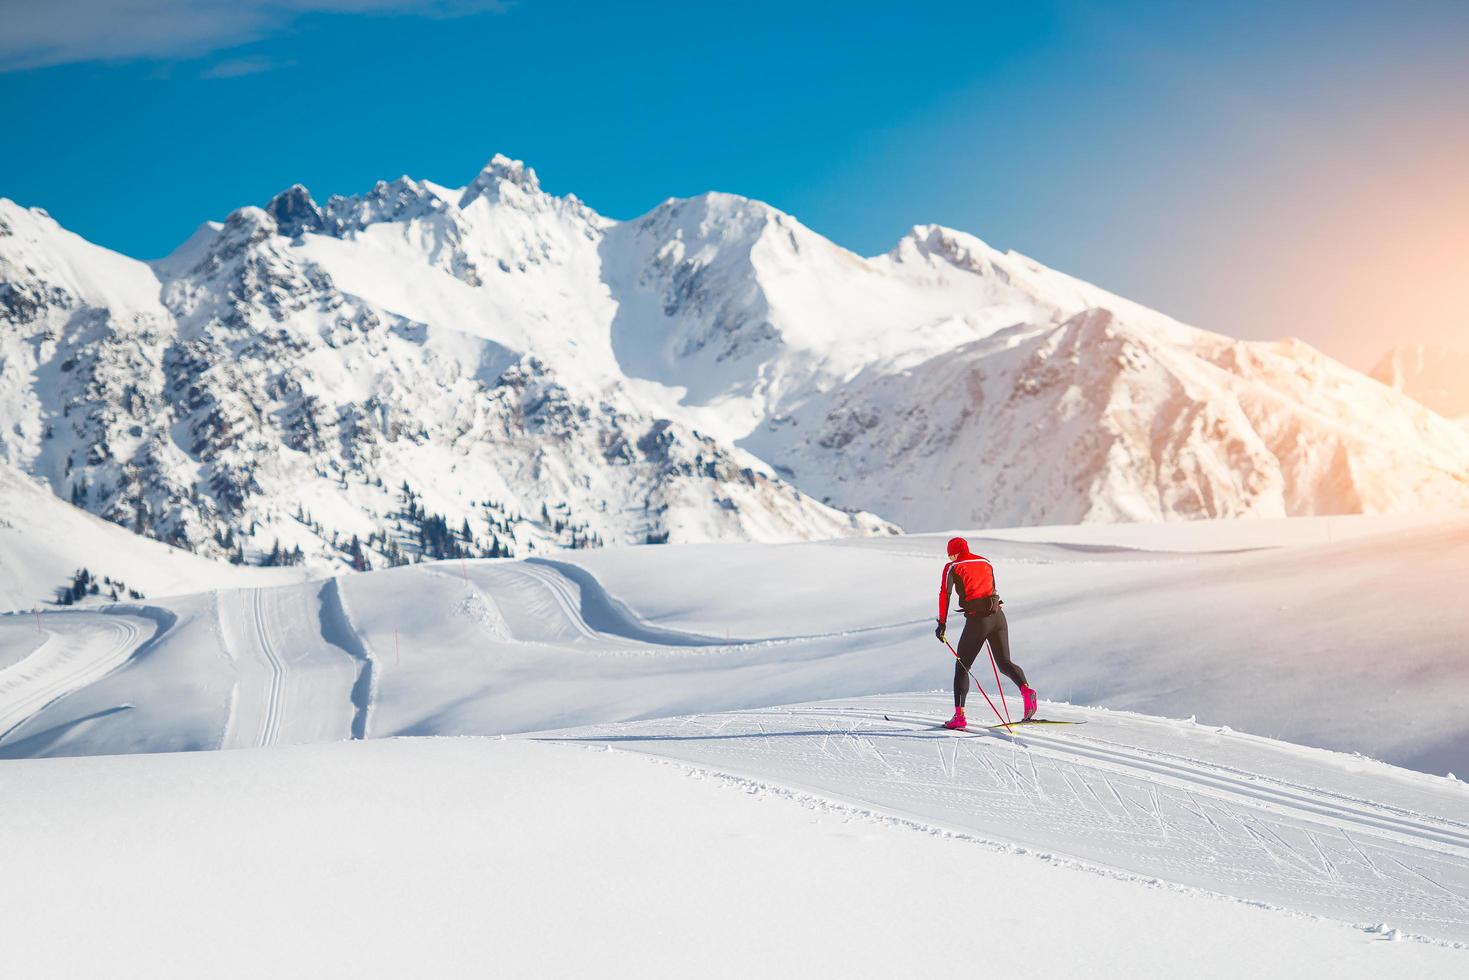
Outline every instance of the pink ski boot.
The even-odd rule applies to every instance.
[[[1023,720],[1028,721],[1032,719],[1037,711],[1037,696],[1035,691],[1029,687],[1023,687],[1021,691],[1024,707],[1024,713]]]
[[[956,707],[954,715],[949,721],[944,724],[943,728],[954,730],[965,730],[967,726],[967,722],[963,707]]]

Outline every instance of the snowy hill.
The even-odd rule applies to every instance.
[[[261,569],[211,561],[143,537],[95,517],[55,497],[48,489],[6,464],[0,463],[0,611],[34,608],[55,602],[58,589],[71,583],[76,572],[85,568],[98,580],[109,579],[120,583],[118,598],[126,599],[130,590],[146,598],[193,593],[202,589],[265,585],[303,579],[302,569]],[[92,602],[106,598],[113,590],[104,584]]]
[[[517,561],[483,560],[418,565],[273,588],[231,588],[98,610],[46,613],[44,657],[21,658],[37,644],[37,624],[31,616],[0,616],[0,645],[18,663],[0,676],[0,758],[293,744],[365,736],[496,734],[947,687],[947,653],[932,640],[932,597],[945,534],[820,543],[612,548]],[[1217,522],[1116,527],[1106,543],[1065,530],[970,540],[997,562],[1016,655],[1045,698],[1199,721],[1440,773],[1464,770],[1469,723],[1462,709],[1469,671],[1463,652],[1469,614],[1457,599],[1469,567],[1469,523],[1358,518],[1316,522]],[[1277,545],[1265,548],[1241,535],[1266,526]],[[1333,680],[1329,698],[1317,693],[1325,676]]]
[[[1397,390],[1404,392],[1445,417],[1459,420],[1462,425],[1469,426],[1469,378],[1469,353],[1428,345],[1410,345],[1396,348],[1388,353],[1372,371],[1372,377]]]
[[[575,198],[547,194],[527,166],[498,156],[463,189],[405,178],[319,205],[301,185],[202,227],[170,257],[145,265],[84,242],[40,212],[0,200],[0,456],[87,511],[209,557],[327,568],[391,564],[407,557],[502,556],[605,543],[798,540],[962,525],[1416,511],[1469,507],[1469,433],[1298,343],[1246,344],[1203,332],[957,231],[921,225],[883,256],[859,258],[763,203],[720,193],[666,202],[636,221],[611,222]]]
[[[1469,522],[1359,518],[1018,529],[973,542],[996,561],[1016,655],[1042,693],[1042,716],[1081,725],[951,734],[935,728],[948,709],[949,654],[931,638],[933,588],[945,535],[880,537],[817,543],[604,548],[543,558],[430,563],[272,588],[240,588],[41,616],[0,616],[0,916],[13,927],[3,963],[15,976],[474,976],[490,961],[509,974],[664,975],[698,962],[701,974],[890,976],[952,969],[956,912],[991,970],[1117,976],[1201,976],[1461,977],[1469,958],[1469,787],[1442,772],[1466,759],[1467,617],[1457,595],[1469,566]]]
[[[995,976],[1443,978],[1462,977],[1469,953],[1451,937],[1462,934],[1463,854],[1464,790],[1442,783],[1237,738],[1118,723],[1077,740],[953,738],[882,721],[877,701],[863,720],[853,703],[774,713],[683,718],[679,741],[639,741],[653,731],[584,733],[588,742],[462,739],[404,740],[276,750],[5,763],[6,806],[0,808],[0,913],[7,924],[6,973],[20,978],[237,978],[567,976],[629,977],[939,976],[974,958]],[[1055,846],[1063,828],[1070,840],[1166,859],[1194,845],[1186,869],[1206,875],[1198,885],[1071,856]],[[1057,817],[1045,846],[1013,843],[1041,813]],[[922,791],[905,800],[884,761],[909,773]],[[697,762],[658,761],[653,753],[707,754]],[[769,737],[717,739],[717,728],[744,735],[765,726]],[[765,772],[734,777],[719,768],[731,762]],[[1269,775],[1241,777],[1255,763]]]

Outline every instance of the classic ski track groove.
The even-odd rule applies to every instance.
[[[228,718],[220,744],[222,748],[255,747],[352,738],[355,721],[363,709],[352,697],[363,667],[360,658],[325,638],[320,582],[297,585],[220,592],[218,614],[225,648],[233,660],[235,673]]]
[[[1222,767],[1152,750],[1130,749],[1071,733],[1028,730],[1010,737],[1017,739],[1045,739],[1042,744],[1025,746],[1052,757],[1083,756],[1115,771],[1133,772],[1144,769],[1173,783],[1216,796],[1225,795],[1252,797],[1259,806],[1285,812],[1292,810],[1343,821],[1358,828],[1369,827],[1383,834],[1403,836],[1417,843],[1444,844],[1446,854],[1469,851],[1469,825],[1460,830],[1425,826],[1412,815],[1403,817],[1388,813],[1376,813],[1355,804],[1360,803],[1320,789],[1276,783],[1267,777],[1234,775]],[[891,712],[874,714],[878,717],[932,726],[933,720]],[[980,735],[971,729],[963,734]]]
[[[593,629],[585,620],[578,597],[573,592],[574,584],[553,569],[527,562],[521,562],[511,566],[515,573],[539,583],[553,599],[565,618],[584,638],[602,641],[623,639],[612,634],[605,634]]]
[[[674,654],[683,656],[791,646],[844,639],[852,636],[906,630],[932,621],[923,618],[857,627],[851,629],[776,636],[730,639],[694,630],[662,630],[671,634],[682,633],[701,642],[684,644],[675,642],[649,641],[643,637],[613,630],[599,630],[587,621],[578,598],[579,586],[548,564],[525,561],[498,563],[489,566],[471,565],[468,575],[472,588],[484,592],[484,586],[473,581],[475,571],[487,567],[528,580],[544,588],[568,623],[581,637],[622,651],[647,655]],[[462,580],[466,573],[424,565],[423,571],[448,579]],[[590,585],[605,599],[613,596],[595,575],[583,569]],[[651,633],[661,629],[639,619],[633,611],[634,632],[639,626]],[[548,641],[516,638],[515,642],[530,645],[548,645]]]
[[[138,622],[127,616],[79,612],[65,614],[64,628],[57,630],[55,620],[46,641],[21,660],[0,672],[0,740],[63,697],[99,679],[126,662],[146,638]],[[105,641],[97,638],[98,626],[107,635]]]
[[[1414,935],[1447,942],[1469,943],[1469,826],[1453,819],[1377,804],[1279,778],[1251,775],[1197,758],[1080,736],[1076,728],[954,733],[936,729],[943,699],[936,696],[934,713],[866,707],[813,704],[595,726],[529,737],[597,744],[678,760],[692,767],[832,800],[866,811],[1100,869],[1366,925],[1388,922]]]
[[[287,668],[276,649],[278,640],[272,618],[266,611],[264,589],[254,589],[252,599],[252,606],[259,645],[269,664],[270,676],[266,702],[266,709],[257,743],[261,747],[274,745],[279,736],[284,703]]]

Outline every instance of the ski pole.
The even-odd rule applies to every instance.
[[[1005,713],[1005,721],[1007,725],[1010,723],[1010,717],[1008,711],[1008,704],[1003,691],[1003,686],[1000,680],[994,655],[992,645],[987,638],[986,643],[986,648],[988,652],[997,686],[997,689],[1000,693]]]
[[[1000,714],[978,680],[968,667],[963,667],[968,675],[991,708],[1000,724],[1005,725],[1008,733],[1013,735],[1013,731],[1010,727],[1010,723],[1004,718]],[[943,641],[960,665],[964,666],[962,660],[946,638]]]

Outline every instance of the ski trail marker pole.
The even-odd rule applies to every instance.
[[[987,638],[986,646],[992,666],[998,690],[1000,694],[1005,713],[1005,721],[1007,725],[1010,723],[1010,717],[1008,711],[1008,704],[1003,691],[1003,686],[1000,680],[992,646]]]
[[[1011,723],[1000,714],[978,680],[969,668],[965,667],[966,672],[991,708],[997,719],[1001,724],[1006,726],[1007,733],[1013,734],[1013,730],[1009,727]],[[962,660],[946,638],[943,641],[958,662],[963,666]]]

